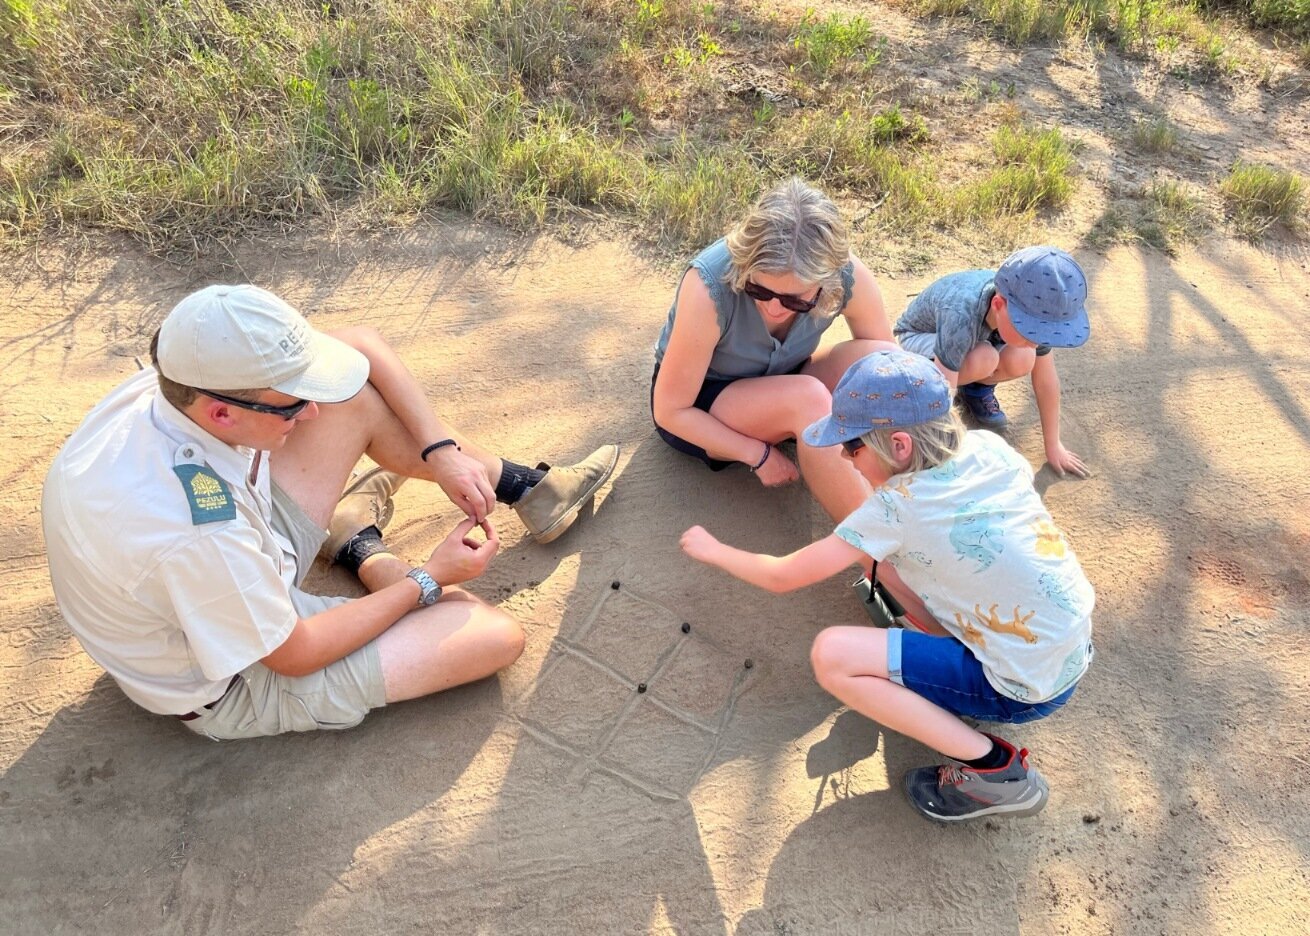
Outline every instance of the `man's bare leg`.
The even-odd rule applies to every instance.
[[[811,663],[819,684],[846,705],[888,728],[915,739],[952,758],[965,760],[983,756],[992,747],[989,739],[937,705],[890,679],[887,664],[887,632],[863,627],[838,627],[821,631],[812,645]]]
[[[348,402],[320,406],[318,416],[296,425],[283,447],[270,456],[272,478],[318,524],[327,528],[350,473],[363,453],[385,468],[412,477],[432,477],[419,455],[421,447],[372,382]],[[515,619],[459,589],[450,589],[436,605],[412,610],[377,638],[388,703],[414,698],[483,678],[513,663],[522,652],[525,635]],[[390,553],[382,552],[369,557],[359,569],[360,579],[371,592],[400,580],[411,567]],[[501,461],[465,439],[460,442],[473,457],[485,460],[490,478],[499,479]]]
[[[534,539],[543,544],[562,534],[574,522],[581,506],[610,475],[618,459],[618,446],[604,446],[579,464],[542,471],[517,465],[508,479],[503,477],[510,465],[439,419],[413,375],[373,328],[355,328],[333,333],[365,354],[370,362],[369,384],[352,400],[318,407],[318,417],[303,420],[272,459],[273,477],[315,521],[326,526],[349,473],[362,452],[392,473],[437,482],[452,502],[469,516],[481,521],[494,510],[502,480],[506,481],[503,499],[512,504]],[[458,444],[433,450],[427,460],[422,459],[423,450],[449,438]]]
[[[419,457],[423,443],[417,442],[372,384],[366,384],[356,397],[342,403],[322,405],[316,418],[303,422],[291,433],[283,447],[271,456],[272,477],[316,523],[326,527],[351,471],[361,455],[366,454],[384,468],[409,477],[432,479],[431,469]],[[501,461],[467,439],[460,443],[465,452],[485,464],[492,484],[499,480]]]
[[[440,601],[431,607],[414,609],[377,638],[388,704],[420,697],[488,677],[513,663],[522,653],[525,637],[517,620],[460,588],[446,588]],[[389,553],[379,553],[364,561],[359,571],[360,579],[371,592],[387,586],[401,579],[411,567]]]
[[[971,383],[981,383],[994,384],[1016,379],[1031,373],[1035,360],[1035,350],[1031,348],[1022,348],[1003,346],[999,351],[988,342],[981,342],[968,352],[959,372],[958,384],[962,386]]]
[[[969,384],[987,379],[996,369],[999,359],[999,354],[994,346],[984,341],[974,346],[966,355],[958,371],[957,387],[965,386]]]

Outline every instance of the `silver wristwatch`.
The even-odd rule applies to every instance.
[[[442,587],[423,568],[414,568],[407,573],[407,577],[419,584],[421,591],[417,606],[424,607],[434,604],[442,595]]]

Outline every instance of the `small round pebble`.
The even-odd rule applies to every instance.
[[[749,670],[753,668],[754,664],[753,660],[748,658],[744,662],[744,668]]]
[[[647,684],[643,682],[638,684],[637,689],[638,693],[645,693],[647,690]]]
[[[684,622],[681,626],[682,633],[687,634],[691,631],[691,627],[689,623]]]
[[[610,586],[612,590],[616,590],[620,589],[621,585],[619,580],[612,581]]]

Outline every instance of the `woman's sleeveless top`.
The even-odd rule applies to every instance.
[[[770,335],[754,301],[743,293],[734,291],[725,280],[730,268],[730,259],[725,239],[721,239],[704,250],[688,266],[696,270],[714,302],[720,334],[706,374],[707,379],[726,380],[791,373],[807,360],[818,347],[822,335],[851,299],[854,282],[853,263],[849,262],[840,270],[843,294],[837,308],[823,315],[799,313],[782,341]],[[673,326],[677,305],[677,295],[655,347],[656,364],[662,361]]]

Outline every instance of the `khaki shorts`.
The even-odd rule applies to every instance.
[[[273,672],[259,662],[244,669],[233,686],[214,707],[197,709],[197,718],[183,722],[191,730],[215,740],[231,740],[272,735],[294,731],[349,728],[358,724],[371,709],[385,706],[385,689],[376,641],[372,641],[346,657],[317,672],[301,677],[288,677]],[[326,535],[277,484],[273,484],[273,527],[290,540],[296,554],[298,585],[311,566]],[[309,594],[293,587],[290,598],[298,616],[304,618],[344,603],[350,599]]]

